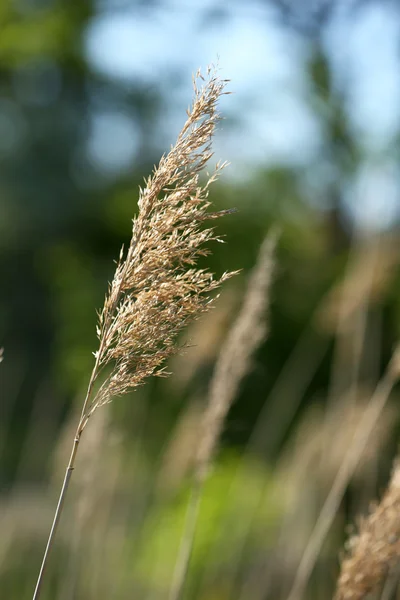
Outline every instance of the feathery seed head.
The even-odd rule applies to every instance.
[[[205,244],[216,239],[213,228],[203,228],[205,219],[214,219],[233,211],[207,212],[210,205],[208,198],[209,187],[218,177],[226,163],[217,163],[215,170],[204,185],[200,183],[200,172],[212,156],[212,137],[220,117],[217,110],[218,99],[224,92],[226,81],[219,79],[214,69],[209,68],[205,80],[199,71],[194,79],[194,101],[188,112],[188,118],[169,153],[164,155],[140,192],[137,215],[133,221],[132,239],[125,255],[121,252],[115,274],[100,315],[97,329],[99,348],[96,357],[95,378],[103,367],[110,366],[109,374],[97,392],[86,412],[87,417],[99,406],[141,384],[147,376],[165,374],[163,362],[177,350],[176,337],[186,324],[208,309],[210,302],[209,294],[235,273],[225,273],[217,279],[208,270],[196,268],[198,258],[210,253]],[[199,79],[204,83],[198,87]]]

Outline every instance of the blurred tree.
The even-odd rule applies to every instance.
[[[48,382],[45,407],[56,406],[54,428],[62,421],[65,411],[86,380],[95,343],[95,307],[99,307],[120,246],[130,234],[130,220],[134,212],[138,185],[159,157],[157,137],[164,106],[165,81],[151,86],[138,78],[127,81],[101,76],[90,64],[84,50],[84,33],[100,12],[124,9],[124,3],[112,3],[20,0],[1,3],[0,16],[3,34],[0,43],[0,266],[2,285],[0,289],[0,344],[6,348],[0,374],[0,387],[4,409],[1,483],[9,483],[15,471],[33,405],[44,381]],[[342,195],[362,158],[362,151],[351,133],[343,100],[333,88],[331,68],[317,30],[313,31],[309,65],[310,105],[324,128],[323,151],[308,167],[266,166],[250,182],[218,184],[212,198],[219,207],[238,206],[241,212],[225,221],[224,232],[233,243],[220,247],[211,259],[216,270],[251,267],[266,229],[273,222],[279,222],[283,230],[271,319],[273,326],[270,341],[262,348],[255,370],[244,385],[242,400],[233,407],[226,438],[230,443],[246,444],[264,402],[301,332],[312,323],[313,314],[325,293],[343,271],[351,238],[351,228]],[[149,385],[150,402],[154,402],[157,389],[163,425],[155,424],[155,431],[168,432],[181,404],[160,382]],[[325,359],[304,395],[302,406],[328,387],[330,358]],[[36,456],[31,478],[44,477],[43,460],[48,450],[45,445]],[[319,27],[329,19],[329,3],[322,1],[316,5],[315,20]],[[279,3],[290,12],[281,14],[285,28],[294,26],[287,14],[296,9],[295,3]],[[196,377],[205,392],[212,363]],[[181,75],[172,65],[164,79],[175,82]],[[206,18],[223,19],[229,16],[217,8]],[[311,194],[310,174],[319,176],[318,189]],[[317,339],[330,340],[327,332],[316,332]],[[394,337],[393,328],[384,336],[388,345]],[[164,441],[157,434],[158,449]],[[146,2],[147,12],[154,7]]]
[[[153,162],[154,117],[160,108],[159,92],[138,82],[126,85],[103,79],[93,72],[84,55],[82,36],[97,7],[91,2],[37,2],[33,1],[1,2],[0,19],[3,28],[0,49],[0,268],[2,276],[0,295],[0,335],[7,357],[1,375],[1,390],[3,409],[10,419],[6,435],[3,480],[7,481],[15,466],[33,402],[44,379],[50,379],[49,403],[59,402],[60,396],[75,390],[87,368],[94,339],[95,307],[100,305],[104,289],[104,280],[112,268],[112,263],[103,268],[102,258],[116,255],[123,236],[129,231],[129,219],[122,232],[115,228],[115,217],[107,220],[109,195],[123,189],[136,189],[138,179]],[[96,133],[97,121],[104,115],[122,115],[125,124],[135,123],[136,148],[125,168],[127,174],[135,160],[136,168],[131,175],[110,174],[92,157],[91,140]],[[134,211],[134,194],[129,200],[129,217]],[[87,274],[100,273],[100,282],[94,277],[87,279]],[[65,367],[59,371],[60,357]]]

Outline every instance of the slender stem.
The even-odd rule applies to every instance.
[[[47,565],[49,554],[53,544],[58,525],[62,512],[66,496],[73,470],[81,436],[88,419],[86,415],[86,411],[92,392],[94,383],[98,369],[99,363],[99,354],[98,354],[91,376],[85,399],[83,405],[81,416],[74,438],[72,449],[59,497],[50,532],[48,538],[34,593],[33,600],[38,600],[40,596],[41,588],[45,571]]]
[[[111,321],[111,315],[115,309],[121,296],[122,285],[129,265],[128,259],[132,254],[135,244],[131,242],[124,268],[121,277],[114,302],[107,316],[103,329],[103,333],[100,340],[99,349],[97,353],[95,364],[92,371],[88,387],[82,409],[79,423],[75,434],[70,459],[66,471],[58,502],[46,546],[33,597],[33,600],[39,600],[44,573],[47,565],[49,554],[53,544],[58,525],[62,512],[67,491],[74,467],[77,452],[82,433],[93,411],[90,408],[90,401],[92,394],[94,383],[99,372],[99,368],[101,359],[106,342],[106,334],[109,329]]]
[[[43,558],[34,593],[33,600],[38,600],[40,593],[44,574],[48,558],[54,539],[55,535],[62,511],[71,476],[73,471],[77,451],[80,439],[80,434],[75,437],[71,454],[65,475],[58,502],[53,521]]]

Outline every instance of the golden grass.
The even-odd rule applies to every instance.
[[[51,548],[74,466],[81,437],[90,417],[97,408],[140,385],[151,375],[165,375],[164,361],[178,351],[177,336],[187,324],[209,309],[211,301],[210,294],[234,273],[224,273],[219,279],[206,269],[196,267],[198,258],[209,254],[207,243],[216,239],[214,229],[202,226],[207,219],[214,219],[232,211],[209,212],[208,188],[218,177],[225,164],[217,163],[214,172],[204,184],[200,183],[200,173],[212,156],[212,139],[220,117],[217,108],[218,100],[225,91],[226,81],[220,79],[214,69],[208,68],[206,80],[199,71],[194,79],[194,102],[187,112],[188,118],[169,153],[163,157],[140,192],[137,217],[133,221],[132,237],[126,254],[121,250],[118,264],[101,312],[97,329],[99,348],[94,354],[95,360],[80,418],[74,437],[72,450],[33,598],[38,600],[49,553]],[[97,383],[102,373],[102,384]]]

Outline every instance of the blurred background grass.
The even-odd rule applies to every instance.
[[[400,10],[394,1],[329,1],[238,0],[231,4],[177,0],[0,0],[0,345],[5,349],[0,371],[0,590],[3,598],[30,598],[63,473],[67,451],[96,348],[95,323],[121,245],[128,241],[140,183],[179,133],[191,95],[191,73],[219,57],[222,77],[230,78],[232,94],[220,102],[224,119],[215,144],[216,156],[233,163],[210,194],[217,209],[235,206],[240,210],[218,224],[218,234],[226,236],[227,245],[216,244],[207,261],[216,272],[242,268],[242,274],[227,284],[213,311],[186,333],[193,347],[168,365],[174,376],[166,380],[153,380],[130,396],[98,412],[88,430],[42,597],[51,599],[167,598],[187,502],[187,474],[198,422],[218,350],[239,307],[249,272],[266,231],[274,224],[281,228],[270,311],[270,334],[257,355],[226,421],[219,455],[205,491],[186,592],[187,598],[285,598],[323,501],[345,453],[356,423],[392,352],[400,327],[399,218]],[[344,499],[306,593],[307,598],[328,598],[333,591],[346,528],[384,488],[397,444],[398,414],[395,397],[384,415]]]

